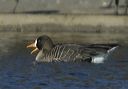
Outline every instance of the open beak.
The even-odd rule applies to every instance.
[[[33,43],[29,45],[28,44],[27,48],[34,48],[34,50],[32,50],[31,54],[35,53],[35,52],[39,51],[37,47],[36,48],[35,43]]]

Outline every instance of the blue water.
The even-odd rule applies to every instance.
[[[12,36],[7,39],[1,38],[1,42],[0,49],[1,47],[0,54],[1,52],[0,59],[0,89],[128,89],[128,59],[127,55],[128,51],[128,47],[122,47],[117,50],[113,55],[109,57],[109,61],[103,64],[93,64],[81,62],[76,62],[66,63],[62,62],[54,63],[40,63],[34,64],[35,56],[30,54],[30,50],[26,49],[26,44],[29,40],[24,39],[17,36],[17,38],[16,38]]]

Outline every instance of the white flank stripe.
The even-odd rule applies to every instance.
[[[74,54],[74,50],[71,50],[72,54],[71,52],[71,56],[70,54],[69,57],[70,59],[73,54]]]
[[[61,51],[60,50],[62,46],[59,46],[57,57],[59,60],[60,53]]]
[[[53,50],[53,55],[52,55],[54,60],[55,57],[55,53],[56,49],[55,51],[56,47],[54,47]]]
[[[66,46],[64,46],[61,52],[59,59],[62,57],[65,47]]]
[[[70,49],[65,53],[64,57],[67,57],[65,56],[69,53]]]
[[[55,53],[55,58],[57,58],[58,49],[59,47],[57,45]]]

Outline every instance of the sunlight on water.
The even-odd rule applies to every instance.
[[[127,55],[128,51],[128,47],[124,46],[125,47],[120,47],[117,51],[112,54],[114,55],[110,55],[109,60],[105,62],[107,63],[101,64],[93,64],[81,62],[77,63],[78,62],[70,63],[39,63],[34,65],[33,62],[35,59],[35,55],[30,55],[30,50],[26,49],[26,45],[31,41],[41,34],[42,33],[35,34],[29,33],[31,34],[17,33],[4,33],[6,34],[1,34],[0,41],[1,42],[0,47],[1,48],[0,53],[0,89],[86,89],[84,88],[91,89],[127,89],[128,85],[128,59]]]

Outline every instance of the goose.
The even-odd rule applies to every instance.
[[[65,62],[78,61],[83,61],[91,63],[102,63],[106,60],[108,55],[112,53],[115,49],[119,47],[119,45],[117,44],[87,44],[89,45],[81,44],[66,43],[62,44],[54,44],[52,40],[49,36],[45,35],[43,35],[39,37],[35,40],[35,42],[27,46],[27,48],[29,48],[34,47],[35,49],[30,53],[32,54],[37,51],[39,51],[36,57],[35,61],[40,62],[50,62],[57,61],[57,62],[61,61]]]

